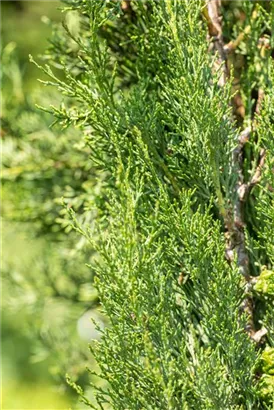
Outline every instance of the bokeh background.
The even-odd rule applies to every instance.
[[[54,1],[25,1],[1,1],[2,67],[1,71],[2,99],[1,122],[2,160],[2,273],[3,277],[2,298],[2,409],[79,409],[85,406],[79,402],[78,396],[66,381],[66,373],[88,392],[88,380],[86,366],[95,367],[88,349],[88,341],[99,336],[89,317],[94,318],[103,325],[103,320],[98,313],[97,296],[92,286],[92,276],[87,264],[92,256],[87,248],[84,240],[72,230],[63,206],[63,201],[70,202],[77,210],[86,209],[86,202],[90,200],[93,187],[92,177],[87,162],[88,155],[78,152],[77,147],[81,142],[81,134],[75,130],[51,129],[52,119],[50,115],[38,109],[35,104],[47,106],[61,101],[57,91],[45,88],[37,79],[44,79],[45,75],[29,59],[30,54],[43,65],[50,56],[44,53],[50,46],[53,31],[57,36],[63,19],[72,27],[77,25],[77,16],[60,12],[61,3]],[[77,204],[73,201],[77,195]]]

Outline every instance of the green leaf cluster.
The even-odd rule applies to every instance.
[[[74,188],[66,210],[76,231],[82,234],[92,255],[90,268],[102,309],[110,324],[102,332],[101,340],[92,344],[91,350],[100,368],[96,374],[105,384],[93,384],[93,396],[89,399],[81,387],[76,388],[86,404],[97,409],[271,409],[273,404],[270,385],[265,379],[270,376],[258,374],[258,364],[273,345],[273,306],[271,298],[261,298],[260,293],[271,293],[267,272],[273,272],[273,63],[271,53],[273,46],[269,32],[273,23],[273,4],[244,1],[239,4],[222,4],[224,41],[236,41],[241,33],[245,33],[235,52],[226,57],[232,75],[222,88],[220,82],[223,72],[217,55],[210,51],[208,37],[208,23],[203,15],[206,5],[204,1],[150,0],[137,1],[91,0],[66,1],[65,11],[69,14],[62,27],[56,27],[46,58],[48,65],[37,65],[48,78],[43,83],[58,90],[64,100],[59,104],[46,105],[44,110],[52,114],[64,130],[71,126],[78,128],[84,137],[85,145],[80,148],[79,156],[88,153],[79,167],[93,174],[84,181],[84,172],[79,179],[80,190],[86,189],[87,206],[81,207],[82,195]],[[228,219],[234,221],[239,200],[237,189],[239,178],[247,185],[256,171],[262,174],[248,194],[243,207],[244,219],[242,228],[251,277],[259,275],[255,289],[248,294],[234,248],[234,262],[226,260]],[[252,298],[255,330],[265,325],[267,333],[259,346],[246,333],[247,314],[240,311],[247,298]],[[250,136],[241,153],[242,171],[235,161],[235,152],[241,132],[247,126],[252,126]],[[266,152],[265,164],[258,170],[263,148]],[[258,96],[263,91],[263,104],[258,108]]]

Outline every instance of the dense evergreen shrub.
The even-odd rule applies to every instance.
[[[92,215],[85,224],[81,212],[68,205],[67,212],[75,229],[83,235],[94,253],[90,267],[102,308],[110,324],[102,332],[101,340],[90,345],[101,370],[96,375],[105,382],[102,386],[94,382],[94,395],[90,399],[75,385],[85,403],[94,409],[272,409],[274,396],[273,365],[273,233],[274,208],[273,201],[273,96],[273,2],[242,2],[154,0],[132,1],[68,0],[65,9],[72,17],[60,28],[56,28],[47,56],[48,64],[39,66],[49,78],[44,84],[57,88],[64,97],[62,104],[44,108],[64,127],[75,126],[82,131],[89,154],[94,177],[101,180],[100,193],[85,207],[85,214]]]

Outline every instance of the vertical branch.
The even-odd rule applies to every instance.
[[[217,68],[222,67],[222,75],[219,81],[219,86],[224,86],[229,76],[229,71],[227,63],[227,59],[223,40],[222,25],[222,17],[220,11],[221,4],[221,0],[208,0],[207,5],[206,16],[208,23],[209,36],[213,42],[213,50],[217,52],[218,58],[217,63],[216,61]]]
[[[244,205],[248,194],[254,185],[259,181],[265,156],[265,152],[261,152],[259,163],[255,173],[248,183],[244,183],[243,160],[243,149],[245,144],[249,139],[253,127],[248,127],[240,134],[237,147],[234,150],[232,158],[233,166],[237,173],[237,178],[235,186],[236,197],[232,213],[227,209],[224,216],[224,220],[227,231],[225,235],[227,240],[226,255],[229,262],[234,261],[236,255],[236,261],[239,271],[245,280],[245,297],[241,309],[248,317],[248,322],[246,326],[246,330],[249,335],[254,341],[259,342],[261,338],[265,333],[265,329],[256,332],[253,317],[253,311],[254,303],[251,295],[252,281],[249,270],[249,259],[248,252],[246,248],[245,234],[244,230],[245,224]],[[210,38],[213,43],[213,48],[217,53],[217,69],[222,69],[222,74],[219,82],[219,86],[224,86],[228,79],[230,74],[227,62],[227,53],[231,47],[224,46],[222,30],[221,0],[207,0],[207,8],[205,12],[208,24],[208,29]],[[241,39],[248,33],[244,33]]]
[[[224,86],[229,76],[229,72],[224,47],[222,29],[222,17],[220,13],[221,0],[207,0],[207,7],[202,10],[207,21],[209,37],[208,38],[210,42],[209,51],[216,53],[216,58],[214,62],[214,72],[221,70],[221,75],[218,82],[219,86],[222,87]],[[212,162],[212,167],[213,179],[215,187],[217,197],[219,212],[221,217],[225,219],[226,212],[224,199],[222,193],[220,181],[219,171],[219,167],[217,167],[214,159]]]

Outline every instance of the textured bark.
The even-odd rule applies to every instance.
[[[254,314],[254,305],[252,295],[252,288],[256,278],[250,276],[249,267],[249,257],[245,237],[245,224],[244,205],[252,188],[260,181],[262,170],[264,164],[266,152],[262,149],[258,160],[258,164],[254,174],[247,183],[244,180],[243,165],[243,154],[244,146],[249,139],[251,134],[256,129],[256,118],[254,118],[251,126],[243,130],[238,139],[238,144],[233,153],[232,159],[234,168],[237,173],[237,180],[235,186],[236,199],[232,211],[227,205],[224,220],[226,231],[225,235],[227,243],[226,250],[226,257],[230,264],[235,260],[239,270],[245,281],[245,293],[246,295],[240,310],[248,315],[248,320],[246,326],[246,330],[249,335],[258,344],[267,331],[263,328],[256,332],[253,318]],[[222,74],[219,81],[219,86],[224,86],[230,76],[227,60],[227,54],[234,51],[245,37],[251,30],[249,25],[242,34],[240,34],[236,40],[225,45],[223,39],[221,9],[221,0],[208,0],[206,17],[208,22],[208,29],[211,42],[213,42],[213,51],[216,51],[218,55],[215,70],[222,69]],[[260,89],[256,106],[255,113],[259,115],[261,104],[263,97],[263,93]],[[258,14],[254,11],[252,16],[253,20]]]

